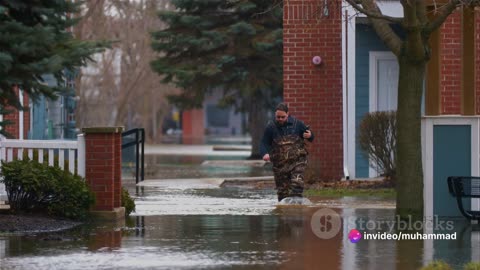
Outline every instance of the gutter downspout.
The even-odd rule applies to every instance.
[[[342,44],[342,48],[344,56],[343,58],[344,62],[344,87],[343,85],[344,92],[343,107],[344,121],[343,125],[344,129],[344,137],[343,141],[344,153],[344,166],[343,171],[345,180],[349,180],[350,176],[348,170],[348,161],[349,153],[348,140],[349,136],[348,129],[348,116],[349,112],[348,107],[348,82],[349,78],[348,73],[348,10],[344,7],[344,26],[343,24],[345,42]]]

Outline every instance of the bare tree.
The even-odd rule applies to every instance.
[[[75,29],[75,34],[82,39],[107,39],[113,41],[112,48],[104,53],[95,56],[96,62],[83,69],[77,81],[77,88],[79,100],[77,108],[77,122],[79,127],[104,125],[117,125],[124,126],[128,129],[138,127],[146,127],[148,141],[159,141],[161,134],[160,130],[163,117],[168,111],[168,104],[164,96],[176,90],[171,86],[160,84],[161,77],[152,71],[149,62],[156,56],[150,46],[150,31],[163,27],[161,22],[156,15],[157,10],[169,9],[169,1],[139,0],[85,0],[83,19]]]
[[[479,5],[478,1],[447,0],[441,2],[422,0],[400,0],[403,10],[404,17],[394,17],[383,15],[375,0],[345,0],[354,8],[368,17],[373,27],[380,38],[397,57],[400,70],[399,74],[398,95],[397,126],[397,213],[400,217],[405,218],[410,215],[417,218],[423,218],[423,178],[421,149],[421,102],[427,63],[431,56],[431,50],[429,46],[429,40],[433,32],[439,28],[446,20],[452,14],[461,6],[472,9],[474,5]],[[400,26],[404,33],[404,37],[399,36],[392,28],[392,24]],[[463,25],[465,29],[474,25]]]

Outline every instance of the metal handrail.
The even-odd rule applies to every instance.
[[[125,143],[125,145],[122,141],[122,149],[129,148],[127,147],[135,146],[136,148],[135,154],[136,158],[136,172],[135,170],[136,181],[137,185],[140,181],[144,181],[144,156],[145,134],[145,130],[142,128],[136,128],[123,132],[122,134],[122,138],[128,136],[132,134],[135,134],[135,140],[132,142]],[[141,153],[140,150],[140,145],[141,147]],[[141,157],[141,162],[140,159],[140,155]]]

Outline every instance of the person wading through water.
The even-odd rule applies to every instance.
[[[274,121],[269,121],[265,129],[260,148],[261,155],[263,156],[263,160],[272,162],[275,182],[279,201],[287,197],[302,197],[304,186],[304,174],[307,164],[307,156],[308,154],[304,138],[313,143],[314,135],[304,123],[288,114],[288,106],[284,103],[279,103],[275,110],[275,117]]]

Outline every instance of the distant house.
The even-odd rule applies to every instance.
[[[33,139],[38,140],[61,139],[76,139],[76,132],[74,116],[75,102],[73,93],[69,93],[64,95],[60,95],[57,100],[48,100],[41,96],[35,103],[19,88],[15,86],[15,90],[20,99],[21,104],[29,107],[29,110],[21,111],[11,108],[12,112],[5,115],[0,115],[0,121],[10,120],[12,124],[5,126],[5,131],[11,135],[15,139]],[[0,204],[7,199],[4,184],[0,184]],[[44,76],[45,82],[51,86],[57,83],[53,76]],[[71,88],[73,90],[73,80],[69,80]]]
[[[12,113],[0,116],[2,120],[10,120],[13,124],[6,126],[5,130],[14,138],[19,139],[33,139],[37,140],[60,139],[76,139],[77,132],[75,125],[75,100],[73,79],[67,81],[72,91],[58,96],[57,100],[49,100],[42,96],[38,98],[35,102],[31,99],[22,91],[17,88],[16,90],[21,100],[23,105],[28,107],[28,110],[20,111],[13,109]],[[45,74],[44,79],[46,84],[54,86],[57,82],[53,76]]]
[[[72,91],[58,96],[57,100],[49,100],[44,97],[42,97],[36,102],[31,101],[30,105],[31,121],[28,135],[28,139],[76,139],[75,112],[75,97],[73,80],[68,80],[67,82],[71,90]],[[52,86],[58,83],[53,76],[47,75],[44,78],[46,83]]]
[[[247,127],[247,113],[241,112],[236,112],[233,107],[227,107],[225,108],[218,105],[220,98],[222,94],[221,90],[216,90],[205,98],[201,109],[184,111],[182,115],[182,119],[183,143],[205,143],[209,136],[213,137],[218,136],[237,136],[246,134],[248,132]]]
[[[230,107],[224,108],[219,106],[218,103],[222,94],[220,90],[217,90],[207,97],[203,104],[204,112],[205,126],[205,130],[206,134],[219,135],[232,135],[230,136],[241,135],[246,132],[245,127],[247,118],[246,113],[240,112],[235,112],[234,108]]]

